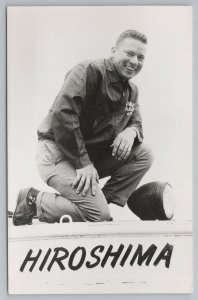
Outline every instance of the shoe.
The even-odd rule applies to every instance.
[[[24,225],[31,225],[33,217],[36,215],[36,197],[39,191],[38,191],[33,188],[25,188],[27,189],[20,190],[18,195],[17,200],[16,208],[13,215],[13,223],[15,226]]]

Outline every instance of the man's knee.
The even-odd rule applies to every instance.
[[[83,216],[84,220],[91,221],[91,222],[108,221],[110,218],[109,206],[103,194],[99,185],[97,186],[96,195],[94,196],[91,195],[91,187],[89,190],[86,196],[82,196],[81,193],[77,194],[75,189],[71,188],[71,184],[70,184],[66,181],[61,180],[58,182],[58,186],[53,184],[53,187],[63,196],[77,207],[81,215]],[[52,180],[51,185],[53,181],[54,180]]]
[[[154,157],[152,149],[147,145],[143,143],[139,144],[135,150],[135,160],[141,162],[141,164],[145,169],[149,169],[152,165],[154,160]]]
[[[152,149],[151,150],[150,146],[146,145],[143,145],[143,152],[145,160],[145,163],[148,168],[148,169],[152,166],[154,159],[154,155]]]

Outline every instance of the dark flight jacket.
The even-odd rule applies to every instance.
[[[137,134],[136,142],[142,142],[143,138],[142,127],[142,119],[139,111],[138,96],[138,90],[135,84],[128,81],[121,80],[113,64],[111,58],[107,59],[101,59],[94,61],[87,61],[80,63],[68,72],[65,78],[64,83],[48,114],[41,124],[38,129],[38,139],[49,139],[55,141],[57,145],[67,160],[70,160],[76,169],[82,168],[91,163],[89,153],[96,151],[97,153],[108,151],[117,134],[122,131],[127,127],[132,127],[136,130]]]

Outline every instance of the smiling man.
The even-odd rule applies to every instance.
[[[132,31],[128,31],[127,30],[128,34],[123,40],[124,32],[119,38],[117,42],[115,47],[112,48],[112,57],[113,63],[117,71],[121,78],[128,80],[129,80],[139,73],[143,66],[144,61],[146,52],[146,37],[144,37],[139,34],[139,40],[138,37],[138,33],[137,35],[137,39],[131,38],[130,36],[130,32]]]
[[[14,225],[31,224],[33,216],[37,214],[40,221],[52,223],[58,222],[63,215],[69,215],[74,222],[87,221],[102,221],[111,219],[108,203],[113,203],[123,207],[129,198],[152,163],[152,155],[149,149],[143,143],[142,122],[139,109],[138,98],[138,89],[130,80],[139,73],[143,66],[147,44],[147,39],[145,35],[134,30],[127,30],[120,35],[115,45],[112,49],[110,58],[83,62],[77,65],[67,73],[62,87],[50,110],[38,129],[38,142],[37,165],[40,176],[49,186],[55,189],[58,193],[41,192],[33,188],[22,189],[18,196],[16,209],[13,218]],[[111,176],[102,189],[99,185],[99,178]]]

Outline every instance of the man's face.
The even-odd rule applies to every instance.
[[[146,44],[138,40],[131,38],[124,38],[126,39],[122,40],[118,46],[112,48],[112,57],[114,65],[121,78],[129,80],[139,73],[143,66],[145,56],[146,52]]]

